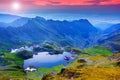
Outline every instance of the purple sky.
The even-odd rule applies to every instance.
[[[120,9],[119,11],[120,5],[120,0],[0,0],[0,13],[6,13],[25,16],[31,17],[40,16],[50,19],[57,19],[61,20],[68,19],[68,20],[79,19],[83,18],[88,19],[92,22],[94,23],[105,22],[112,22],[116,23],[120,22]],[[15,1],[16,2],[20,4],[20,10],[14,10],[12,9],[12,5]]]

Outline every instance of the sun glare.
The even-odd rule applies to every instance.
[[[20,8],[20,3],[19,2],[15,2],[12,4],[12,8],[15,10],[19,10]]]

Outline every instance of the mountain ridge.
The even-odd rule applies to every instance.
[[[102,37],[101,35],[102,38],[98,40],[98,43],[104,45],[105,46],[109,46],[113,49],[119,51],[120,51],[120,43],[119,45],[120,41],[120,36],[119,38],[120,34],[120,24],[116,24],[112,26],[104,31]]]
[[[20,18],[8,24],[8,23],[0,26],[0,35],[1,33],[0,40],[1,48],[7,48],[5,47],[9,48],[7,49],[17,47],[25,45],[40,44],[44,42],[45,41],[55,42],[57,45],[66,46],[68,46],[67,45],[76,47],[85,48],[91,47],[97,45],[101,45],[108,46],[112,47],[110,43],[110,41],[114,40],[112,43],[118,42],[114,39],[119,39],[119,36],[120,34],[118,34],[120,31],[120,24],[115,24],[103,31],[100,30],[95,27],[86,19],[82,19],[70,21],[64,20],[65,21],[55,20],[50,19],[48,20],[42,17],[37,16],[34,18],[20,17]],[[10,25],[6,27],[4,25]]]
[[[11,39],[9,40],[12,44],[13,41],[13,43],[17,43],[19,46],[19,41],[23,41],[23,43],[27,41],[32,43],[36,43],[38,44],[44,42],[45,40],[49,41],[53,41],[59,44],[60,45],[64,46],[68,45],[72,45],[82,47],[88,47],[87,45],[89,44],[89,46],[91,45],[90,40],[92,40],[93,37],[90,36],[96,34],[97,30],[89,21],[85,19],[70,21],[62,21],[56,20],[58,21],[51,20],[47,20],[41,17],[34,17],[36,18],[28,19],[28,21],[23,25],[19,27],[14,27],[10,26],[2,29],[4,29],[4,32],[1,31],[0,34],[3,35],[4,35],[5,39],[9,37]],[[5,41],[2,38],[0,39],[3,41]],[[4,33],[5,31],[6,33],[6,34]],[[7,34],[8,32],[9,34],[9,35]],[[86,39],[88,38],[89,40]],[[87,40],[87,44],[86,42]]]

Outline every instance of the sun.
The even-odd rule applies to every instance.
[[[13,2],[12,5],[12,9],[17,10],[19,10],[21,7],[19,2]]]

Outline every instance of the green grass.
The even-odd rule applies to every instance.
[[[61,70],[63,66],[61,65],[50,68],[38,68],[38,71],[36,72],[31,72],[28,74],[25,73],[22,67],[24,60],[20,58],[15,54],[17,53],[4,52],[0,52],[1,53],[3,53],[4,57],[3,56],[4,61],[3,66],[0,66],[1,67],[0,72],[0,76],[1,74],[0,79],[4,79],[9,80],[11,78],[17,80],[15,79],[23,80],[25,78],[29,79],[40,80],[41,79],[43,74],[51,72],[59,73]],[[6,69],[7,70],[4,70],[4,66]]]
[[[72,49],[75,53],[76,54],[81,55],[79,54],[83,54],[83,53],[82,49],[78,48],[72,48]]]
[[[51,68],[38,68],[38,71],[36,72],[30,72],[27,77],[35,80],[40,80],[42,78],[43,74],[50,73],[50,72],[59,73],[63,67],[62,65],[58,65],[60,66],[56,66]]]
[[[12,78],[14,80],[30,80],[28,79],[35,80],[41,80],[41,79],[45,74],[53,72],[54,73],[60,73],[60,72],[63,67],[64,66],[60,65],[50,68],[37,68],[39,69],[35,72],[29,72],[27,75],[24,71],[22,67],[24,60],[20,58],[15,54],[17,53],[3,52],[0,51],[1,55],[4,55],[4,57],[3,57],[5,61],[4,64],[6,64],[5,66],[0,66],[1,67],[2,67],[0,70],[0,80],[10,80]],[[84,53],[88,53],[83,55],[85,55],[85,58],[89,58],[88,57],[91,59],[90,57],[94,57],[93,58],[91,58],[99,61],[99,59],[97,58],[101,57],[99,58],[103,59],[103,61],[100,60],[102,62],[104,61],[103,55],[106,58],[105,56],[111,55],[113,53],[110,51],[111,50],[105,47],[97,46],[98,47],[94,47],[86,49]],[[81,49],[77,48],[73,48],[73,50],[74,50],[76,54],[83,54],[83,51]],[[74,69],[76,65],[78,66],[81,64],[77,63],[75,63],[71,66],[70,64],[71,68],[73,67]],[[112,65],[108,63],[109,64],[105,64],[106,67],[112,66]],[[95,56],[97,57],[93,56],[90,56],[93,55],[101,55],[99,56]],[[3,68],[5,67],[8,69],[4,70],[2,68]],[[101,66],[103,66],[105,65],[101,63]],[[82,55],[78,55],[82,57],[84,56]],[[8,64],[6,63],[10,62],[10,64]],[[75,61],[77,62],[77,58]],[[102,58],[101,56],[102,55]]]
[[[96,46],[96,47],[89,48],[85,50],[85,52],[91,55],[100,55],[107,56],[112,54],[112,52],[110,51],[111,50],[105,47],[100,46]]]
[[[12,53],[5,51],[0,51],[0,53],[1,53],[5,56],[1,58],[3,58],[3,63],[0,67],[1,67],[0,72],[0,80],[2,79],[9,80],[9,78],[14,78],[12,79],[16,78],[18,79],[18,78],[22,78],[26,75],[25,72],[24,72],[22,67],[24,60],[16,56],[16,53]],[[4,69],[5,67],[5,71]],[[23,79],[19,79],[21,80]]]
[[[14,53],[4,53],[4,58],[8,59],[15,60],[16,56],[16,54]]]

